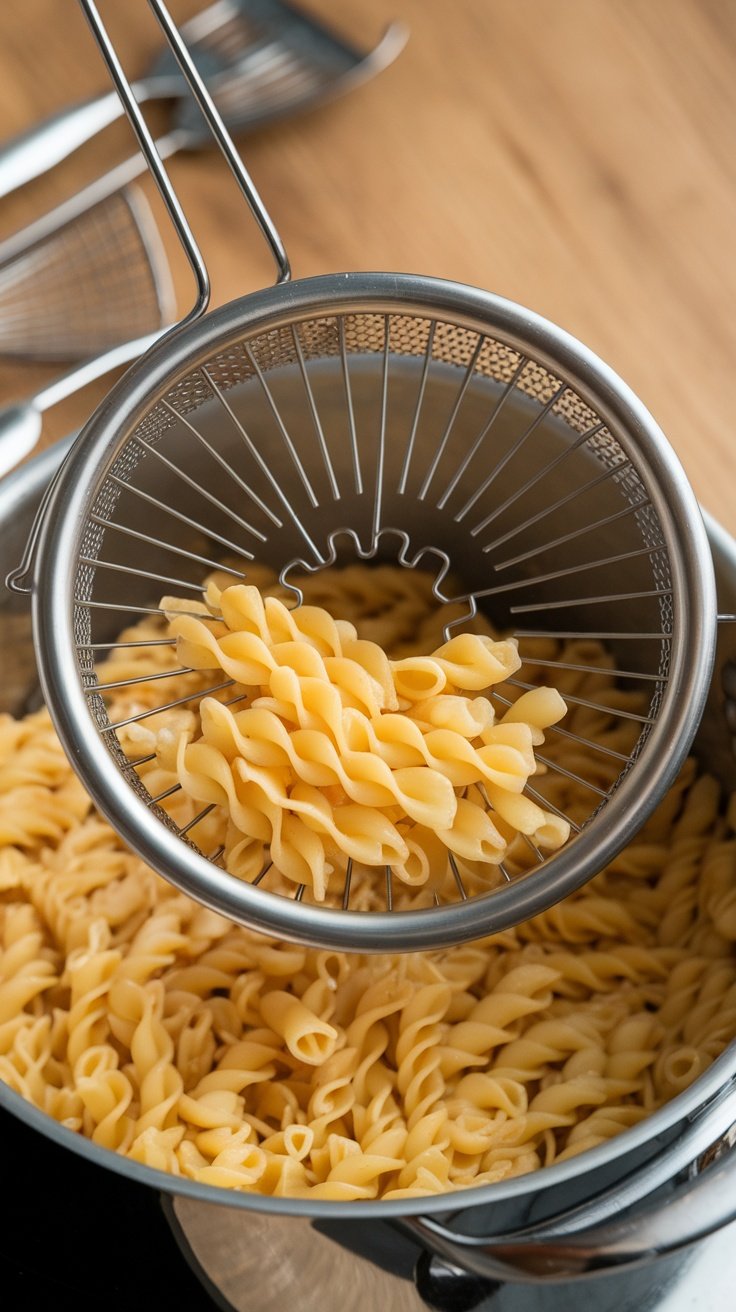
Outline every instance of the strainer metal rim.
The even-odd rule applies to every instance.
[[[702,715],[715,656],[716,604],[713,564],[698,503],[677,458],[652,416],[625,383],[596,355],[559,327],[517,304],[473,287],[420,275],[381,273],[328,274],[283,285],[230,302],[195,324],[173,330],[124,376],[92,417],[64,465],[42,526],[34,573],[33,603],[35,640],[43,690],[60,739],[96,803],[122,836],[168,880],[206,905],[268,934],[339,949],[385,951],[430,949],[479,938],[511,923],[531,918],[572,892],[612,859],[656,806],[681,766]],[[645,470],[648,494],[665,529],[667,543],[678,542],[678,552],[671,553],[673,605],[677,619],[672,641],[670,674],[659,715],[636,764],[592,824],[545,864],[543,874],[533,873],[487,895],[436,910],[376,912],[338,911],[295,902],[231,879],[223,896],[223,873],[166,827],[126,785],[90,717],[74,662],[73,588],[81,529],[102,478],[140,419],[162,391],[235,338],[280,327],[298,318],[360,311],[449,317],[459,326],[487,334],[530,355],[574,388],[605,420],[611,432],[627,450],[626,432],[636,437],[638,468]]]

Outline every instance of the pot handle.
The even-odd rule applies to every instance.
[[[434,1217],[402,1218],[397,1224],[405,1232],[450,1265],[491,1280],[548,1282],[587,1277],[616,1268],[630,1268],[684,1248],[736,1219],[736,1147],[736,1086],[733,1082],[695,1118],[676,1143],[592,1200],[545,1221],[503,1234],[488,1236],[462,1235]],[[689,1176],[663,1199],[651,1199],[652,1193],[687,1169]]]

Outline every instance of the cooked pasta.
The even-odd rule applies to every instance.
[[[293,946],[237,927],[182,895],[146,867],[99,817],[70,770],[44,710],[18,721],[0,716],[0,1078],[56,1120],[114,1152],[203,1183],[268,1195],[336,1199],[405,1198],[459,1190],[547,1167],[624,1132],[689,1085],[736,1036],[736,803],[723,810],[718,785],[689,763],[649,823],[596,879],[542,916],[481,942],[424,954],[365,956]],[[422,740],[448,730],[471,744],[490,722],[474,696],[429,684],[413,652],[442,647],[429,579],[413,571],[356,566],[306,581],[307,599],[379,644],[398,668]],[[159,753],[142,771],[150,792],[164,792],[187,770],[196,777],[201,722],[225,761],[245,729],[237,715],[280,716],[274,705],[228,711],[225,693],[213,693],[200,708],[155,714],[120,731],[124,747],[136,756]],[[166,700],[160,677],[179,663],[173,646],[121,648],[100,672],[104,681],[144,680],[109,692],[111,714],[120,720]],[[444,834],[414,819],[394,825],[406,844],[404,904],[420,903],[442,857]],[[618,751],[630,750],[634,725],[571,700],[566,728]],[[562,670],[559,693],[633,710],[637,702],[601,671]],[[384,763],[409,801],[415,796],[366,710],[350,750]],[[573,779],[549,773],[534,785],[557,808],[582,819],[588,802]],[[163,803],[180,824],[197,815],[199,786],[175,792]],[[544,751],[573,772],[578,744],[551,733]],[[570,640],[558,654],[567,666],[593,665],[601,653]],[[255,738],[262,752],[288,752],[269,717]],[[357,870],[355,889],[358,907],[376,897],[370,869]],[[503,724],[534,724],[534,704],[518,699]],[[216,809],[199,826],[214,849],[220,839],[224,818]],[[290,620],[270,605],[280,640],[298,646]],[[181,676],[195,697],[209,684],[205,671]],[[229,839],[233,861],[249,866],[241,832]],[[279,708],[294,690],[277,681],[267,694]],[[153,619],[130,632],[139,640],[161,635]],[[354,672],[341,667],[332,688],[355,687]],[[557,653],[546,639],[534,650],[541,663]],[[510,861],[524,862],[524,846],[511,839]],[[281,594],[271,579],[256,575],[260,590]],[[480,809],[474,783],[466,786],[472,809]],[[601,783],[610,783],[606,755],[601,754]],[[303,714],[333,714],[320,702]],[[318,651],[322,662],[352,658]],[[466,878],[475,862],[459,857]],[[302,781],[318,791],[337,785]]]
[[[268,856],[282,877],[310,889],[316,901],[324,901],[334,869],[343,875],[346,860],[391,871],[412,887],[442,878],[448,853],[478,867],[499,867],[519,833],[546,850],[560,847],[570,835],[568,822],[521,794],[536,766],[534,749],[566,711],[560,694],[542,686],[521,696],[498,720],[491,697],[467,695],[496,689],[521,665],[515,643],[469,633],[459,634],[430,653],[391,660],[379,644],[360,639],[353,623],[333,619],[326,609],[305,604],[294,610],[250,584],[220,588],[210,581],[204,603],[163,601],[183,668],[227,674],[237,687],[228,705],[205,696],[185,726],[162,727],[155,737],[159,767],[173,774],[188,798],[220,809],[226,868],[243,879],[256,878]]]

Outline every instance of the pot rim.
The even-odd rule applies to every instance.
[[[102,1147],[61,1124],[0,1081],[0,1106],[56,1143],[101,1166],[163,1192],[182,1195],[203,1202],[279,1215],[327,1219],[388,1219],[414,1215],[447,1215],[502,1202],[529,1193],[539,1194],[606,1165],[618,1157],[661,1139],[685,1118],[692,1120],[736,1073],[736,1045],[734,1041],[693,1085],[634,1127],[630,1127],[612,1139],[563,1162],[501,1182],[426,1197],[395,1200],[315,1200],[271,1197],[206,1185],[144,1165]],[[47,450],[6,478],[0,486],[0,524],[11,521],[24,499],[39,498],[70,444],[65,442]],[[736,579],[736,541],[707,513],[705,519],[708,536],[721,562],[728,566]]]
[[[391,1200],[335,1200],[277,1197],[207,1185],[148,1166],[99,1145],[58,1122],[0,1081],[0,1105],[49,1139],[100,1166],[165,1193],[189,1197],[202,1202],[271,1214],[316,1219],[397,1219],[401,1217],[429,1215],[449,1217],[530,1194],[539,1195],[604,1166],[617,1158],[664,1137],[666,1132],[685,1118],[691,1123],[736,1072],[736,1041],[725,1051],[693,1085],[643,1121],[602,1144],[562,1162],[503,1181],[435,1195]],[[667,1143],[659,1150],[668,1152]]]

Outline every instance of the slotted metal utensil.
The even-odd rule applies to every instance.
[[[383,951],[436,947],[492,933],[544,910],[587,880],[622,848],[671,784],[698,725],[709,683],[717,618],[711,557],[697,504],[677,459],[648,412],[612,371],[569,335],[521,307],[473,288],[423,277],[385,274],[332,275],[291,284],[282,243],[161,0],[149,1],[275,257],[279,284],[202,316],[208,296],[206,268],[92,0],[80,0],[199,281],[199,298],[183,325],[168,335],[116,386],[67,459],[12,585],[23,589],[33,563],[33,605],[39,664],[52,715],[73,762],[99,806],[136,850],[179,888],[235,919],[292,940]],[[205,846],[208,806],[179,829],[150,794],[138,772],[151,755],[129,760],[117,737],[125,724],[146,722],[148,708],[111,723],[95,663],[120,642],[120,629],[143,615],[160,615],[162,592],[198,599],[214,562],[224,560],[232,578],[247,578],[252,559],[272,565],[288,586],[295,571],[327,569],[347,542],[355,555],[433,569],[437,603],[460,602],[468,619],[479,608],[519,640],[522,689],[540,663],[538,638],[590,640],[587,657],[571,668],[597,672],[601,642],[612,653],[619,684],[639,691],[643,709],[593,695],[583,702],[593,713],[629,725],[631,746],[607,753],[607,782],[600,784],[601,743],[579,734],[574,769],[543,755],[554,780],[571,782],[591,800],[564,849],[473,897],[452,877],[435,905],[401,911],[391,868],[375,871],[386,909],[360,912],[351,905],[351,863],[335,905],[314,905],[303,886],[291,898],[269,888],[268,860],[252,885],[220,869],[223,853]],[[172,675],[168,708],[190,703]],[[541,660],[554,683],[557,658]]]
[[[218,0],[182,26],[182,33],[233,132],[243,132],[344,95],[388,66],[402,50],[408,34],[402,23],[391,24],[373,51],[359,51],[326,25],[284,0]],[[0,198],[57,165],[124,113],[115,90],[103,96],[62,111],[0,148]],[[210,135],[179,74],[176,62],[165,49],[144,77],[133,85],[139,102],[169,98],[174,101],[169,136],[171,149],[190,149],[209,144]]]
[[[19,401],[0,407],[0,477],[4,476],[34,450],[42,435],[44,413],[84,388],[93,381],[118,368],[143,354],[160,336],[160,330],[135,339],[121,343],[98,355],[93,357]]]
[[[138,185],[108,193],[103,179],[89,188],[0,245],[0,355],[10,358],[68,361],[83,360],[163,328],[175,318],[175,302],[167,259],[147,201]]]

